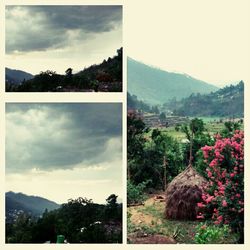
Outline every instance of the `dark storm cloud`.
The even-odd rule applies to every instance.
[[[122,18],[122,6],[6,6],[6,52],[11,53],[15,51],[23,52],[34,51],[38,51],[67,46],[74,41],[83,41],[96,34],[111,31],[121,24]]]
[[[89,165],[104,163],[121,156],[122,110],[121,104],[109,104],[100,103],[96,104],[6,104],[6,170],[9,172],[16,172],[37,168],[44,170],[73,168],[77,164],[81,163]]]

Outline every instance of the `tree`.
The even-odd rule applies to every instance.
[[[11,227],[10,229],[10,225],[9,225],[6,237],[6,242],[9,243],[28,243],[32,241],[32,233],[33,222],[31,216],[24,213],[20,213],[15,222],[11,225]],[[8,234],[11,233],[11,235]]]
[[[71,77],[72,77],[72,73],[73,69],[71,68],[69,68],[65,71],[66,75],[66,76]]]
[[[118,196],[114,194],[112,194],[106,199],[108,206],[113,207],[117,207],[117,198]]]
[[[137,113],[133,112],[135,113],[130,113],[127,118],[127,141],[128,145],[127,146],[128,166],[128,180],[133,175],[136,167],[137,166],[141,164],[143,160],[144,149],[144,145],[146,141],[145,136],[144,138],[144,133],[148,131],[148,129],[145,124]]]
[[[106,200],[107,204],[105,208],[105,218],[108,219],[112,219],[117,218],[118,212],[117,208],[118,208],[117,198],[118,196],[114,194],[111,194]]]
[[[71,86],[73,82],[72,79],[73,78],[72,73],[73,69],[72,68],[68,68],[65,72],[66,73],[65,80],[66,85],[67,85],[71,84]]]
[[[180,127],[180,130],[184,133],[185,133],[187,139],[188,139],[189,143],[187,143],[185,149],[185,153],[184,153],[186,161],[186,165],[192,163],[196,164],[196,162],[199,158],[197,155],[198,151],[199,153],[200,148],[206,145],[210,145],[215,141],[205,129],[205,127],[204,123],[202,119],[195,118],[191,120],[189,124],[185,124]]]
[[[239,130],[241,128],[241,124],[240,122],[236,122],[228,121],[224,123],[225,128],[223,129],[222,134],[223,137],[229,137],[233,136],[233,135],[235,131],[235,130]]]

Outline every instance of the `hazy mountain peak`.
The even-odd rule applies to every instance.
[[[23,82],[23,80],[28,80],[33,78],[34,76],[31,74],[27,72],[20,70],[15,69],[11,69],[6,67],[5,70],[5,75],[6,79],[5,81],[9,84],[19,84]]]
[[[209,93],[218,89],[217,87],[209,83],[196,79],[191,76],[186,74],[180,73],[169,72],[158,68],[153,67],[137,61],[131,58],[128,58],[128,91],[132,94],[136,95],[139,99],[151,104],[162,104],[173,98],[179,100],[188,96],[193,93]]]
[[[16,193],[12,191],[8,191],[10,192],[5,193],[6,205],[6,215],[11,221],[11,215],[12,217],[14,211],[22,211],[26,213],[32,214],[34,216],[39,216],[47,209],[48,211],[56,209],[60,207],[60,205],[54,202],[39,196],[27,195],[20,192]]]

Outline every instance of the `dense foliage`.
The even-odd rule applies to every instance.
[[[117,55],[112,58],[109,58],[98,65],[93,65],[75,74],[72,74],[72,67],[65,70],[65,75],[61,75],[56,73],[55,71],[49,70],[46,71],[34,76],[32,79],[26,80],[25,79],[18,85],[13,85],[6,81],[6,91],[21,92],[45,92],[72,91],[104,91],[115,92],[122,91],[122,48],[117,50]]]
[[[203,219],[212,219],[216,225],[229,224],[234,231],[239,232],[243,238],[244,216],[244,135],[243,131],[236,130],[231,138],[223,138],[218,134],[216,137],[216,143],[212,146],[206,146],[202,148],[204,160],[207,166],[206,170],[209,183],[204,192],[202,197],[203,201],[197,204],[201,209],[197,217]]]
[[[159,109],[157,105],[153,106],[150,105],[138,99],[136,95],[132,95],[129,93],[127,93],[127,105],[128,109],[138,110],[136,111],[141,112],[146,112],[158,114],[160,113]]]
[[[113,194],[107,198],[107,204],[105,205],[96,204],[85,198],[72,199],[68,201],[68,203],[63,204],[60,208],[49,212],[46,209],[41,218],[35,218],[30,215],[23,213],[21,213],[13,223],[6,223],[6,243],[43,243],[48,241],[52,243],[56,242],[57,235],[64,235],[68,243],[117,243],[122,242],[122,205],[117,203],[117,196]]]
[[[182,146],[173,138],[157,129],[150,131],[145,125],[140,117],[134,113],[128,115],[127,123],[128,121],[128,178],[133,184],[137,185],[147,180],[147,188],[164,189],[164,181],[169,182],[182,170],[184,169],[183,161]]]
[[[244,84],[242,80],[241,82],[234,86],[234,85],[227,86],[223,88],[209,94],[201,94],[199,93],[195,94],[191,94],[190,96],[179,101],[174,98],[164,104],[165,108],[173,111],[175,115],[188,116],[206,116],[229,117],[242,117],[244,110]]]
[[[203,170],[199,164],[200,155],[199,154],[200,148],[206,145],[212,145],[214,142],[213,136],[212,138],[210,134],[205,128],[205,125],[202,119],[195,118],[191,120],[189,124],[182,124],[181,126],[177,126],[174,128],[178,131],[182,131],[185,135],[188,141],[184,146],[184,150],[182,151],[184,155],[185,165],[187,165],[191,163],[197,167],[198,172],[203,175]]]
[[[207,225],[206,223],[202,223],[196,227],[196,233],[194,239],[195,239],[195,243],[200,244],[216,244],[235,243],[235,242],[236,239],[232,239],[232,235],[230,234],[230,230],[228,226],[229,225],[223,225],[223,227],[218,227],[214,225]]]
[[[130,180],[128,180],[127,185],[127,203],[129,206],[132,205],[139,204],[143,204],[143,202],[146,198],[146,196],[144,192],[147,184],[149,182],[143,182],[137,185],[133,184]]]

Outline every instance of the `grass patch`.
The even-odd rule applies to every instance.
[[[150,202],[146,202],[144,206],[133,207],[133,211],[131,214],[132,209],[128,207],[128,214],[129,212],[128,221],[128,233],[135,233],[151,235],[161,235],[170,237],[175,239],[179,243],[195,243],[194,241],[195,229],[199,222],[193,221],[180,221],[168,220],[164,218],[164,212],[165,202],[157,202],[153,203],[149,198]],[[133,214],[136,214],[140,220],[133,220]],[[139,215],[143,217],[138,216]]]
[[[201,232],[197,229],[202,225],[199,221],[187,221],[169,220],[164,217],[165,202],[154,202],[152,197],[146,201],[144,206],[130,207],[128,209],[128,234],[136,234],[139,238],[146,235],[160,235],[169,237],[174,238],[177,243],[182,244],[203,244],[198,242],[197,241],[197,234]],[[217,236],[218,239],[211,241],[206,242],[208,243],[236,244],[237,240],[237,236],[231,232],[227,234]],[[212,226],[213,232],[219,232],[220,228],[216,226]]]

